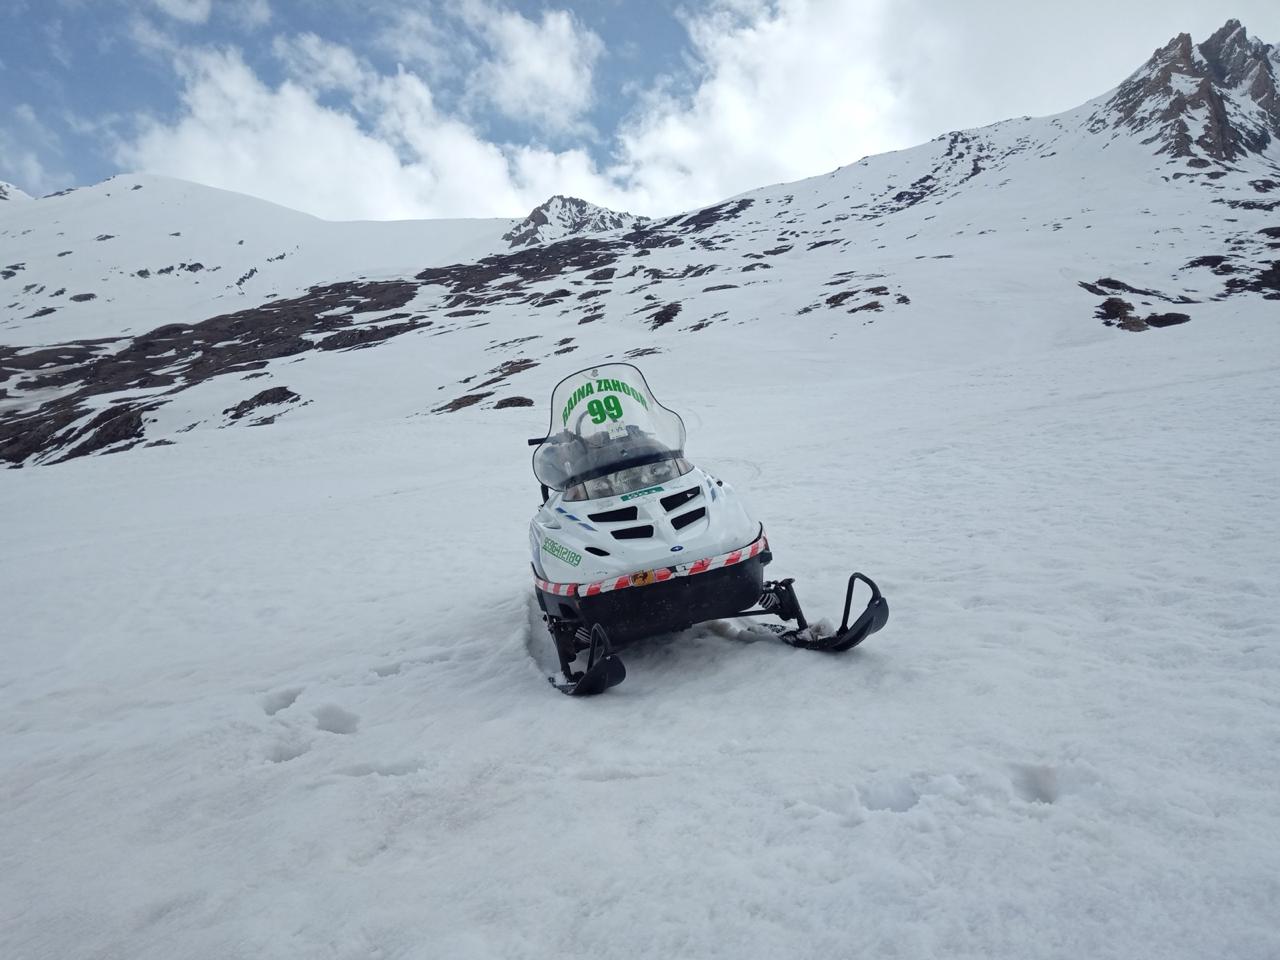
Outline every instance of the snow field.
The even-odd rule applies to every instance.
[[[0,474],[6,621],[0,707],[0,955],[18,957],[1105,957],[1268,958],[1280,953],[1280,817],[1272,800],[1280,786],[1276,560],[1277,391],[1274,340],[1256,317],[1223,309],[1209,322],[1052,350],[1031,345],[912,363],[910,325],[864,327],[857,351],[744,326],[640,362],[660,399],[687,417],[690,456],[745,491],[771,537],[774,576],[793,576],[810,617],[838,618],[847,572],[861,568],[879,581],[893,610],[888,626],[853,653],[831,658],[775,645],[726,623],[626,649],[627,683],[582,703],[556,695],[543,679],[550,653],[531,605],[525,525],[537,498],[523,438],[538,434],[558,369],[538,367],[519,386],[539,407],[421,417],[438,395],[408,375],[419,356],[390,349],[345,357],[347,371],[382,369],[379,389],[355,393],[328,358],[291,368],[318,400],[266,429],[194,431],[179,445]]]

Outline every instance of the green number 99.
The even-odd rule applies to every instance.
[[[590,401],[587,406],[587,410],[594,424],[603,424],[608,418],[616,421],[622,418],[623,412],[621,403],[618,397],[610,395],[602,400],[598,398]]]

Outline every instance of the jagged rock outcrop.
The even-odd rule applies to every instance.
[[[1142,67],[1128,78],[1090,121],[1094,132],[1122,126],[1145,134],[1145,142],[1159,145],[1157,152],[1188,160],[1190,166],[1226,165],[1244,155],[1267,153],[1280,138],[1280,97],[1277,92],[1280,55],[1272,45],[1251,37],[1237,19],[1230,20],[1202,44],[1195,44],[1189,34],[1180,34],[1154,53]]]
[[[550,242],[576,235],[605,232],[629,228],[645,220],[645,218],[610,210],[577,198],[555,195],[537,207],[523,220],[502,236],[512,248]]]

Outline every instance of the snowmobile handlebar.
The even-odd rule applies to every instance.
[[[549,438],[545,437],[539,438],[530,438],[527,440],[527,444],[532,447],[538,446],[545,442]]]

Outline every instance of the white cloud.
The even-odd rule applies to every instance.
[[[484,96],[505,116],[557,134],[579,128],[581,116],[590,108],[594,100],[593,81],[594,66],[605,49],[602,39],[564,10],[544,10],[539,21],[531,20],[514,11],[495,8],[478,0],[472,0],[463,7],[465,19],[486,39],[493,57],[481,67],[477,79]]]
[[[670,210],[688,206],[694,198],[704,203],[760,185],[817,174],[874,153],[906,145],[906,133],[894,124],[898,98],[879,65],[886,3],[881,0],[731,0],[686,21],[702,77],[691,96],[652,93],[637,115],[625,123],[620,136],[620,155],[630,183],[652,208]]]
[[[331,218],[522,215],[553,193],[573,194],[604,205],[646,214],[666,214],[706,204],[757,186],[817,174],[870,153],[910,144],[909,135],[888,120],[899,109],[898,95],[879,63],[888,0],[719,0],[685,21],[693,44],[695,83],[679,93],[679,78],[661,78],[619,130],[610,164],[602,169],[586,150],[490,143],[465,117],[442,109],[426,79],[402,67],[396,74],[382,74],[348,48],[309,34],[276,41],[275,49],[290,79],[270,88],[233,52],[175,52],[184,84],[182,116],[170,124],[148,119],[138,137],[117,150],[122,164],[238,190]],[[561,12],[548,12],[537,22],[469,0],[465,11],[497,51],[493,62],[476,73],[476,82],[508,111],[533,115],[548,128],[566,129],[591,102],[590,80],[600,41]],[[437,37],[429,20],[421,20],[424,38]]]
[[[400,62],[435,81],[459,76],[464,68],[473,66],[479,60],[479,53],[471,38],[461,30],[445,30],[437,17],[427,10],[416,7],[400,7],[391,12],[389,21],[374,35],[375,46],[389,53]]]
[[[340,47],[305,38],[286,49],[296,67],[306,69],[308,55],[333,57],[338,66],[321,80],[330,90],[341,84],[351,96],[350,109],[341,111],[318,103],[317,88],[292,79],[273,89],[264,84],[235,52],[198,52],[182,59],[184,115],[173,125],[149,119],[136,139],[118,148],[116,160],[126,167],[179,177],[254,195],[331,219],[522,215],[550,194],[566,188],[563,176],[573,178],[567,188],[590,194],[595,184],[585,155],[569,154],[561,160],[540,160],[540,151],[528,148],[509,154],[478,136],[469,126],[436,110],[429,87],[414,74],[380,75]]]
[[[370,70],[350,49],[308,33],[291,38],[277,37],[273,44],[274,53],[281,59],[294,82],[312,91],[329,91],[333,90],[357,93],[365,86]]]
[[[153,5],[161,11],[176,19],[193,24],[202,24],[208,21],[212,8],[212,0],[152,0]]]
[[[267,25],[273,18],[273,11],[268,0],[238,0],[230,6],[230,14],[234,20],[247,29],[254,29]]]
[[[43,123],[29,104],[21,103],[13,107],[6,116],[0,116],[0,179],[13,183],[33,196],[39,196],[70,185],[73,181],[71,174],[62,165],[64,161],[62,146],[56,134]]]

